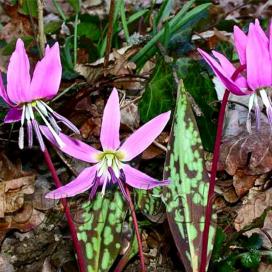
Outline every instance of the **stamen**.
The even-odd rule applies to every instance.
[[[50,124],[43,115],[41,111],[37,108],[39,107],[35,107],[35,108],[38,112],[42,118],[48,128],[52,134],[55,139],[57,143],[61,148],[64,147],[64,143],[63,142],[59,136],[55,131]]]
[[[53,117],[54,116],[60,121],[73,131],[77,134],[80,134],[80,132],[76,126],[66,118],[63,116],[52,110],[45,102],[41,101],[40,101],[48,110],[48,111],[52,113]]]
[[[21,122],[21,126],[25,125],[24,124],[25,116],[25,104],[22,109]]]
[[[250,95],[248,106],[248,113],[246,125],[247,129],[250,134],[252,133],[251,126],[251,111],[253,107],[254,99],[255,94],[251,94],[253,95]]]
[[[58,125],[56,121],[50,113],[48,113],[48,117],[49,121],[51,124],[54,130],[59,134],[61,130],[61,129]]]
[[[108,180],[109,179],[105,178],[103,184],[103,186],[101,192],[102,197],[104,197],[105,193],[106,187]]]
[[[33,129],[32,124],[30,120],[27,120],[27,124],[28,140],[28,146],[30,149],[33,145]]]
[[[22,125],[19,130],[19,134],[18,143],[20,149],[23,149],[24,147],[24,128]]]
[[[40,131],[39,126],[36,120],[34,120],[36,119],[32,120],[32,124],[36,135],[41,149],[43,152],[45,149],[45,145]]]
[[[47,109],[46,108],[43,103],[42,103],[38,100],[36,101],[37,105],[37,106],[39,109],[43,114],[44,115],[47,117],[48,115]]]
[[[263,102],[266,108],[267,117],[270,125],[272,128],[272,108],[271,103],[269,99],[265,90],[260,90],[260,94]]]
[[[260,108],[258,102],[258,98],[255,94],[254,99],[255,114],[256,118],[256,130],[259,131],[260,129],[260,122],[261,124],[260,115]]]
[[[114,173],[113,169],[110,167],[109,166],[108,170],[111,176],[112,179],[116,184],[117,182],[123,195],[126,200],[129,201],[129,199],[123,184],[124,181],[125,183],[125,177],[124,172],[122,176],[120,174],[120,178],[117,178]],[[122,170],[121,168],[120,172],[121,174],[121,170]]]
[[[80,132],[76,126],[66,118],[56,112],[52,111],[52,113],[58,120],[64,124],[70,129],[77,134],[80,134]]]
[[[89,200],[92,200],[94,197],[96,193],[100,182],[100,178],[98,177],[97,176],[97,172],[94,179],[94,184],[92,188],[89,196]]]

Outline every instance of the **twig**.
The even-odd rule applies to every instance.
[[[104,67],[106,68],[108,65],[109,61],[109,57],[111,49],[111,43],[112,37],[114,16],[115,4],[115,0],[111,0],[110,6],[109,17],[109,23],[107,35],[107,40],[105,56],[104,61]]]
[[[228,101],[228,99],[230,92],[229,90],[226,90],[223,97],[222,103],[220,109],[217,128],[217,132],[215,142],[213,156],[212,166],[210,179],[210,183],[208,193],[208,197],[205,215],[205,224],[203,234],[202,246],[201,255],[200,272],[205,272],[207,264],[207,252],[209,237],[209,233],[211,222],[213,199],[215,187],[217,169],[218,159],[219,161],[220,147],[223,129],[224,119],[225,112]],[[238,67],[230,79],[235,80],[240,73],[245,69],[245,65],[241,65],[243,66]]]
[[[66,218],[69,226],[70,231],[74,246],[77,256],[78,265],[79,265],[80,272],[87,272],[86,269],[85,259],[82,250],[81,246],[77,237],[77,233],[76,230],[68,204],[65,198],[62,198],[61,201],[63,206],[64,206]],[[52,161],[49,153],[47,149],[45,149],[44,153],[43,151],[44,158],[49,170],[50,171],[56,187],[58,188],[62,186],[62,184],[59,179],[55,168]]]
[[[144,262],[144,257],[142,244],[141,237],[140,233],[137,219],[134,206],[131,198],[130,191],[130,190],[127,184],[125,182],[124,184],[125,189],[128,197],[128,201],[131,213],[136,236],[138,244],[139,256],[140,258],[141,272],[146,272],[146,270]]]
[[[37,0],[38,14],[38,38],[39,44],[41,55],[42,56],[44,55],[44,51],[46,42],[46,39],[44,31],[43,14],[43,5],[42,0]]]
[[[78,30],[77,32],[78,28],[78,14],[77,12],[75,16],[74,29],[74,67],[76,66],[77,62],[77,34]]]

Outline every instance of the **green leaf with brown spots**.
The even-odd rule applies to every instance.
[[[175,114],[170,137],[164,173],[164,179],[168,178],[171,182],[169,186],[164,189],[164,197],[167,213],[167,218],[169,222],[170,228],[183,263],[187,272],[199,272],[203,229],[204,231],[205,209],[207,201],[209,178],[205,168],[203,156],[203,148],[193,112],[189,103],[182,83],[180,83]],[[208,250],[210,256],[212,248],[212,243],[215,231],[214,227],[211,225]]]
[[[104,272],[109,271],[116,258],[119,254],[122,248],[121,244],[122,242],[122,227],[126,217],[127,207],[120,192],[117,189],[114,193],[109,191],[103,198],[100,193],[97,194],[94,200],[87,201],[81,204],[81,211],[78,217],[78,221],[76,225],[77,228],[78,238],[82,246],[85,256],[87,268],[87,272]]]

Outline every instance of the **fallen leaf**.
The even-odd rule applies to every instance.
[[[256,180],[258,176],[254,175],[247,175],[241,170],[237,170],[234,176],[233,177],[233,185],[235,189],[235,191],[238,197],[242,197],[243,196],[254,186],[255,180]]]
[[[245,131],[236,136],[225,139],[223,141],[220,152],[220,158],[218,168],[218,170],[226,170],[229,174],[233,176],[238,169],[242,169],[245,175],[258,175],[266,173],[272,170],[272,149],[271,144],[272,136],[270,127],[266,126],[262,123],[262,129],[259,131],[254,131],[254,129],[250,135],[247,131]]]
[[[237,215],[234,222],[234,226],[237,231],[241,230],[245,227],[250,225],[253,221],[261,216],[267,208],[272,206],[272,188],[263,192],[259,192],[253,189],[250,190],[249,193],[241,207],[237,210]]]

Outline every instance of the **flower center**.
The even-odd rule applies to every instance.
[[[98,174],[97,172],[98,177],[104,176],[104,178],[109,179],[110,179],[110,174],[108,170],[111,167],[116,177],[119,178],[120,174],[120,170],[122,167],[122,162],[121,162],[124,157],[124,155],[122,152],[118,151],[107,150],[102,152],[97,156],[98,162],[99,160],[98,167]]]
[[[21,125],[19,133],[19,146],[22,150],[24,146],[24,126],[25,120],[27,124],[28,140],[28,144],[30,148],[33,143],[33,128],[39,143],[43,151],[44,149],[44,145],[39,126],[35,118],[34,111],[41,117],[45,124],[51,132],[59,146],[63,146],[64,144],[58,134],[61,130],[53,116],[54,112],[46,103],[41,100],[35,100],[35,101],[24,103],[22,107]]]

